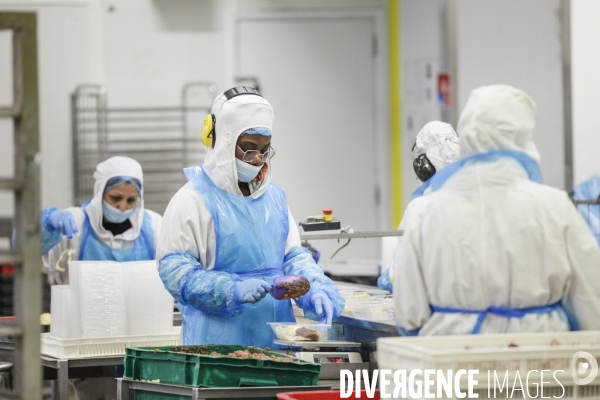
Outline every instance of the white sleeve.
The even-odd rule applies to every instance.
[[[394,258],[393,282],[394,292],[393,290],[397,325],[408,330],[412,330],[422,327],[431,315],[427,292],[421,268],[421,256],[419,219],[418,215],[412,215],[406,222],[404,237],[400,242]],[[408,214],[414,204],[410,203],[406,210]]]
[[[159,261],[166,255],[171,253],[186,252],[196,257],[204,268],[212,269],[214,264],[216,244],[213,221],[200,195],[191,186],[187,185],[179,190],[170,201],[163,218],[157,245],[157,260]]]
[[[600,248],[588,226],[572,204],[568,203],[568,225],[566,229],[566,238],[569,261],[572,269],[572,279],[566,290],[564,304],[574,316],[582,330],[600,330]]]
[[[300,246],[301,244],[300,236],[298,227],[293,217],[291,212],[288,207],[288,212],[289,230],[285,248],[285,254],[287,254],[293,249]]]

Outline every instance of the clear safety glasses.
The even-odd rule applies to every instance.
[[[242,160],[245,162],[249,163],[253,161],[258,157],[261,161],[263,163],[272,158],[275,154],[275,150],[270,146],[268,150],[264,153],[260,153],[260,151],[256,150],[251,150],[245,151],[237,145],[238,149],[243,153]]]

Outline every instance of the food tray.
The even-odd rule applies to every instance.
[[[328,336],[328,332],[332,325],[322,324],[307,324],[296,322],[269,322],[268,324],[270,325],[277,339],[288,341],[319,341],[326,340]]]
[[[393,301],[392,299],[377,298],[373,298],[365,301],[356,301],[347,303],[345,313],[351,315],[355,318],[358,319],[374,321],[395,321],[395,311]]]
[[[508,381],[513,382],[517,372],[522,377],[535,370],[539,372],[530,374],[530,381],[540,384],[539,371],[544,370],[556,371],[556,377],[566,389],[564,399],[597,399],[600,377],[596,377],[588,386],[575,385],[572,374],[574,353],[581,351],[589,353],[598,360],[600,356],[600,331],[583,331],[581,332],[555,332],[512,334],[496,334],[453,336],[437,337],[421,337],[381,338],[377,340],[378,367],[382,369],[410,371],[416,369],[424,370],[428,369],[443,370],[478,369],[480,374],[474,377],[480,384],[474,388],[487,395],[487,371],[496,371],[503,376],[508,371]],[[544,389],[544,395],[560,397],[564,390],[558,386]],[[466,386],[466,379],[462,379],[461,387]],[[536,390],[532,386],[532,394]]]
[[[249,359],[193,354],[189,354],[173,351],[173,346],[151,347],[130,348],[126,349],[124,377],[129,379],[153,381],[157,380],[161,383],[198,387],[231,387],[254,386],[311,386],[316,384],[321,370],[321,365],[304,361],[286,362],[282,361]],[[202,346],[209,352],[213,351],[226,355],[232,352],[249,349],[255,352],[282,357],[293,357],[283,354],[245,346],[223,345]],[[201,346],[186,346],[195,351]]]
[[[179,344],[180,335],[179,328],[170,334],[163,334],[141,335],[117,337],[64,339],[54,337],[47,333],[41,334],[41,354],[61,359],[69,359],[104,356],[114,356],[125,355],[125,349],[128,347],[151,346],[174,346]]]

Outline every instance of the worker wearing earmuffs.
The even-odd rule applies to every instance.
[[[204,165],[184,169],[189,182],[174,195],[165,213],[157,251],[160,276],[168,290],[179,304],[182,314],[182,344],[226,344],[272,346],[275,338],[268,322],[295,322],[290,300],[275,300],[269,293],[274,277],[285,275],[304,275],[312,285],[309,292],[295,301],[308,317],[329,324],[343,312],[345,302],[334,284],[314,261],[310,252],[301,245],[298,228],[288,208],[285,193],[271,182],[271,159],[274,153],[271,143],[274,116],[272,106],[253,88],[237,87],[217,96],[203,126],[202,139],[207,151]]]
[[[415,143],[412,149],[413,159],[413,168],[418,179],[423,182],[421,186],[414,191],[411,197],[411,200],[427,194],[431,192],[429,186],[431,177],[447,165],[457,160],[459,156],[459,140],[457,134],[450,124],[437,121],[433,121],[425,125],[417,135]],[[384,290],[393,291],[393,270],[392,266],[381,266],[387,268],[378,279],[377,284],[380,289]],[[406,223],[405,217],[403,218],[398,229],[403,230]]]
[[[599,330],[600,323],[600,249],[592,233],[564,190],[544,185],[540,166],[541,156],[534,139],[537,116],[537,106],[531,97],[522,90],[506,85],[491,85],[473,89],[458,120],[459,148],[460,159],[434,174],[430,181],[431,194],[416,199],[409,204],[405,213],[407,220],[401,245],[394,257],[394,302],[396,313],[396,326],[407,331],[418,332],[419,336],[541,332],[560,332],[572,330]]]

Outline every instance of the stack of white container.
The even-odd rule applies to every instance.
[[[130,262],[123,263],[104,261],[75,261],[69,263],[69,285],[57,286],[52,287],[51,312],[52,317],[51,336],[64,339],[85,338],[116,337],[131,335],[164,334],[172,334],[173,306],[173,299],[164,287],[158,273],[156,261]]]

